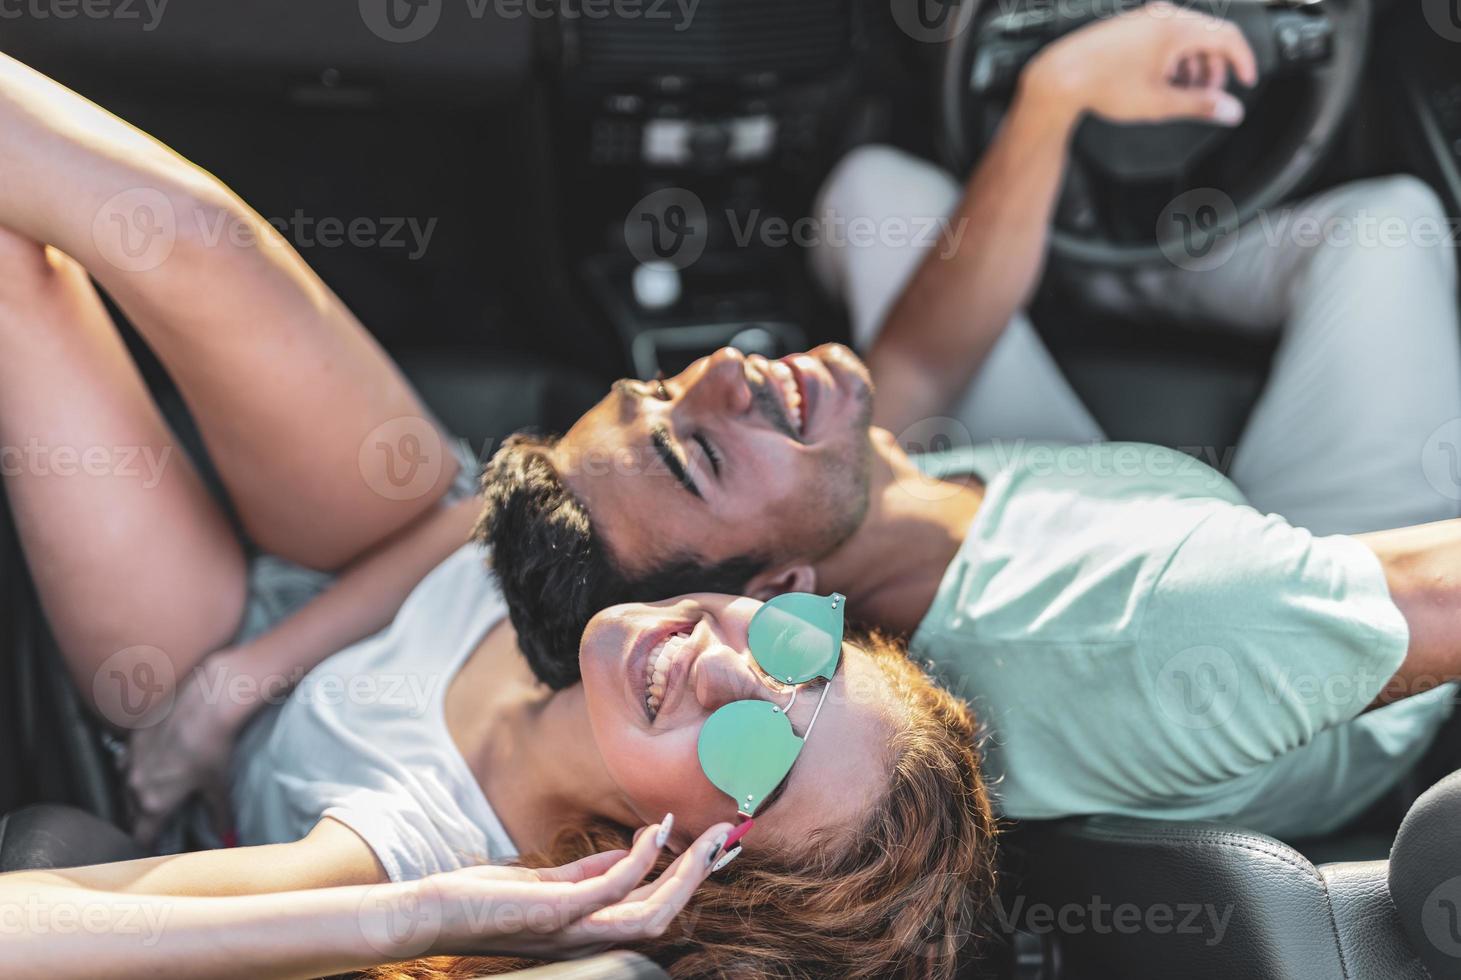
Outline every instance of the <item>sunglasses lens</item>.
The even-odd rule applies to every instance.
[[[840,657],[844,625],[844,602],[840,596],[827,597],[806,593],[788,593],[770,599],[757,611],[749,627],[749,644],[752,655],[767,674],[783,684],[802,684],[818,676],[831,680]]]
[[[698,753],[703,771],[716,787],[733,798],[739,811],[751,815],[788,774],[804,743],[794,733],[785,715],[772,703],[758,700],[735,701],[723,706],[706,719],[699,736]]]

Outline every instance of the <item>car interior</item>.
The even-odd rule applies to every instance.
[[[412,0],[440,20],[419,40],[380,35],[357,3],[191,0],[165,8],[165,30],[147,30],[144,4],[133,18],[58,17],[59,7],[0,10],[2,49],[141,127],[213,172],[280,228],[401,365],[440,419],[485,460],[506,435],[525,427],[561,432],[619,376],[653,377],[727,344],[774,356],[849,335],[845,312],[817,286],[797,243],[738,242],[728,215],[808,216],[819,184],[845,152],[864,143],[891,144],[966,174],[997,122],[1021,64],[1048,39],[1099,12],[1099,2],[965,2],[973,25],[948,41],[913,36],[902,0],[699,0],[692,19],[603,16],[592,0]],[[1181,187],[1220,186],[1237,202],[1235,221],[1283,200],[1355,178],[1409,172],[1428,182],[1461,220],[1461,17],[1451,3],[1452,39],[1434,26],[1435,4],[1386,0],[1232,3],[1220,9],[1243,24],[1269,71],[1240,133],[1216,143],[1204,127],[1182,127],[1140,147],[1089,121],[1080,133],[1033,319],[1073,384],[1111,437],[1216,453],[1235,445],[1264,380],[1273,345],[1179,323],[1114,321],[1085,309],[1093,277],[1161,255],[1152,230],[1162,203]],[[1132,977],[1417,978],[1461,975],[1461,965],[1433,942],[1435,888],[1461,871],[1460,725],[1455,723],[1414,776],[1354,825],[1328,839],[1279,841],[1236,826],[1097,817],[1007,827],[1001,905],[991,941],[971,950],[965,975],[1047,980]],[[107,743],[62,668],[8,519],[0,546],[4,615],[0,734],[0,869],[135,856]],[[643,260],[625,218],[647,195],[678,187],[699,196],[705,251],[683,269]],[[1221,942],[1208,930],[1122,927],[1117,912],[1063,928],[1059,910],[1157,908],[1225,916]],[[664,976],[654,964],[615,953],[540,975],[615,978]],[[159,365],[133,336],[128,340],[186,442],[186,414]],[[372,240],[348,240],[339,229],[360,215],[372,219]]]

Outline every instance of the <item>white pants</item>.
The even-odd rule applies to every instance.
[[[1433,192],[1414,177],[1392,177],[1349,184],[1300,203],[1288,213],[1244,226],[1232,257],[1211,272],[1151,268],[1122,279],[1111,308],[1156,310],[1175,319],[1190,318],[1222,324],[1235,332],[1282,335],[1267,385],[1233,454],[1230,476],[1256,507],[1319,533],[1354,533],[1443,519],[1461,515],[1461,334],[1458,330],[1456,274],[1445,211]],[[1016,315],[952,412],[978,441],[1020,438],[1080,443],[1107,437],[1070,386],[1026,316]],[[947,172],[893,148],[870,146],[856,149],[838,164],[822,188],[814,214],[910,223],[953,212],[963,189]],[[845,302],[856,347],[868,349],[893,302],[925,254],[925,247],[880,235],[854,246],[824,241],[814,247],[810,261],[822,285]],[[1349,236],[1313,233],[1315,228],[1359,229]]]

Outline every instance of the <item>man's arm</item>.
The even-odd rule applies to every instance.
[[[1391,677],[1376,699],[1377,706],[1427,692],[1444,683],[1461,679],[1461,602],[1461,520],[1452,520],[1358,535],[1354,538],[1376,553],[1392,599],[1406,620],[1410,636],[1406,656],[1395,676]]]
[[[1234,25],[1158,3],[1082,29],[1044,49],[1027,67],[1003,126],[972,176],[964,197],[948,226],[949,232],[928,255],[893,307],[867,358],[879,390],[874,422],[896,433],[919,420],[941,414],[969,382],[1016,311],[1028,301],[1042,270],[1053,209],[1062,181],[1071,133],[1087,111],[1121,123],[1193,118],[1233,126],[1242,120],[1242,104],[1223,89],[1229,69],[1247,86],[1256,82],[1256,65],[1249,45]]]

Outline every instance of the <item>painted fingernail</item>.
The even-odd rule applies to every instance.
[[[738,846],[726,853],[715,862],[711,869],[711,873],[717,872],[725,867],[733,861],[742,852],[742,847]]]
[[[661,822],[660,829],[657,831],[655,841],[657,847],[663,848],[668,840],[673,827],[674,819],[673,813],[667,813]]]
[[[707,855],[706,862],[706,866],[712,868],[720,856],[725,846],[728,837],[728,833],[722,833],[714,840],[714,846]]]
[[[746,835],[754,826],[755,822],[753,818],[748,818],[729,833],[726,843],[727,847],[734,845]]]

